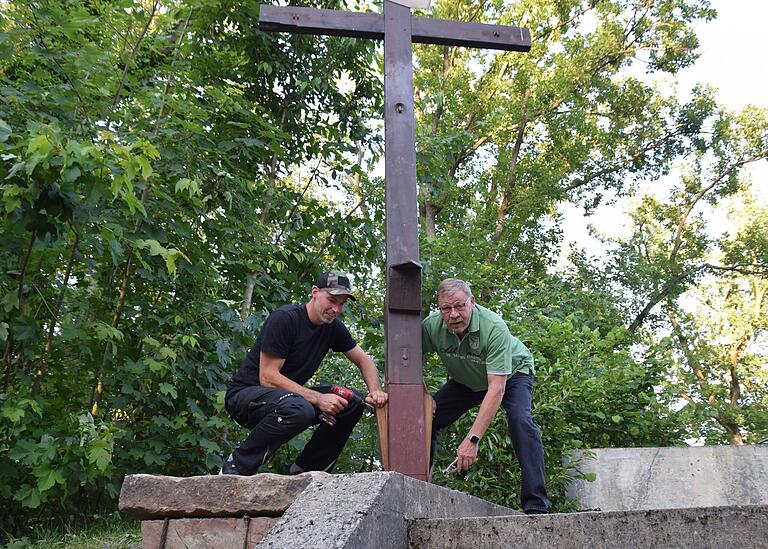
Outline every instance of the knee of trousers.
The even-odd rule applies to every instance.
[[[517,413],[507,414],[508,425],[510,432],[517,431],[521,429],[535,429],[532,417],[529,413],[521,412],[523,413]]]
[[[316,422],[317,413],[314,407],[307,401],[303,398],[298,396],[290,396],[280,401],[276,407],[274,413],[279,417],[278,421],[285,426],[295,426],[303,429],[308,427]]]

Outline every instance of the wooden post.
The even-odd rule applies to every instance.
[[[387,288],[384,313],[386,377],[389,403],[386,409],[377,411],[377,424],[379,428],[384,468],[424,480],[428,479],[431,420],[431,403],[423,385],[421,346],[421,266],[419,259],[418,219],[411,42],[529,52],[531,46],[530,31],[525,28],[412,17],[408,7],[384,0],[383,15],[322,9],[262,5],[260,9],[260,28],[267,31],[342,36],[384,40],[386,229],[386,266]]]

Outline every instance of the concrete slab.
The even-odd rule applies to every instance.
[[[408,547],[414,549],[497,549],[501,548],[530,549],[668,549],[764,549],[768,548],[768,506],[733,507],[632,511],[596,512],[506,517],[453,519],[422,519],[409,522]]]
[[[405,549],[407,545],[407,519],[422,517],[455,517],[508,515],[515,512],[509,509],[460,492],[424,482],[393,472],[376,472],[351,475],[333,475],[323,478],[317,478],[297,497],[295,502],[261,541],[259,548],[309,547],[363,549]]]
[[[768,504],[768,445],[594,449],[595,458],[585,458],[578,467],[581,472],[597,474],[594,482],[574,481],[569,488],[567,496],[578,498],[582,508],[607,511]],[[575,454],[573,459],[579,459],[581,455]]]

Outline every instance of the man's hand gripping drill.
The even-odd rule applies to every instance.
[[[365,400],[355,392],[353,390],[341,385],[331,385],[329,392],[338,396],[344,399],[348,402],[362,403],[374,409],[374,406]],[[337,422],[333,415],[321,412],[319,416],[320,420],[332,427]]]

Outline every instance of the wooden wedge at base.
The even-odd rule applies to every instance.
[[[433,421],[432,400],[431,396],[425,386],[424,399],[424,410],[426,441],[426,455],[428,456],[427,465],[427,482],[431,482],[431,478],[432,468],[430,467],[431,447],[432,421]]]
[[[386,471],[389,470],[388,439],[388,408],[389,404],[388,403],[381,407],[377,407],[375,410],[378,434],[383,469]]]

